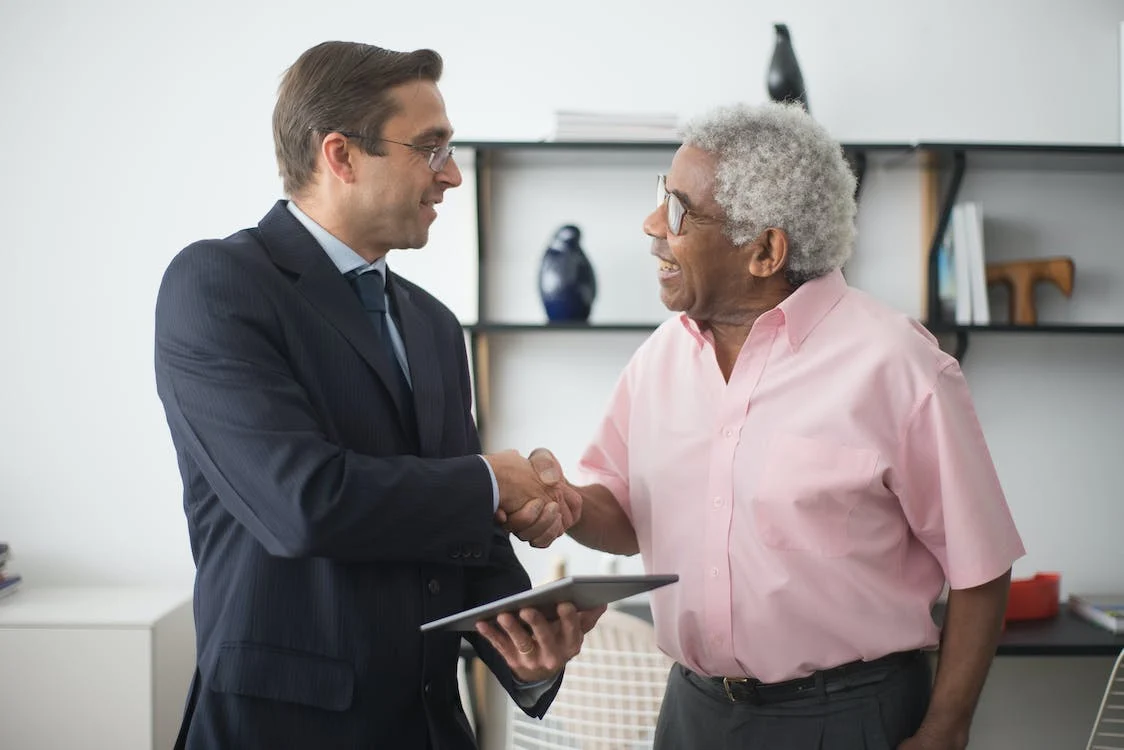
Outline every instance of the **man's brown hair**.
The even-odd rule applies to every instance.
[[[332,41],[322,43],[304,52],[283,75],[273,115],[273,130],[277,162],[286,195],[297,196],[311,181],[315,172],[317,153],[324,136],[330,132],[345,131],[362,135],[361,146],[367,153],[378,154],[383,125],[398,111],[388,89],[413,80],[439,81],[444,63],[437,52],[426,49],[402,53],[362,43]]]

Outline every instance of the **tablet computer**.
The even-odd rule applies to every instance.
[[[678,574],[655,574],[651,575],[608,575],[568,576],[549,583],[426,623],[421,626],[421,631],[441,630],[474,631],[476,621],[493,619],[502,612],[512,612],[527,607],[536,607],[549,619],[557,619],[556,605],[565,602],[572,602],[578,610],[590,609],[673,583],[678,582]]]

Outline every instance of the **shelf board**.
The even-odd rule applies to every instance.
[[[681,141],[598,141],[594,140],[562,141],[541,141],[453,141],[457,147],[481,150],[581,150],[660,151],[675,150],[681,145]],[[846,151],[908,152],[915,149],[915,144],[907,143],[842,143]]]
[[[945,323],[925,324],[928,329],[935,334],[968,333],[1008,333],[1031,334],[1081,334],[1124,335],[1124,325],[1098,324],[1059,324],[1019,325],[1005,324],[983,325],[960,325]]]
[[[939,159],[948,162],[956,152],[964,154],[969,172],[976,169],[1027,170],[1053,172],[1124,172],[1124,147],[1110,144],[1014,144],[992,143],[922,143],[917,148],[936,154]]]
[[[482,322],[474,324],[466,324],[463,328],[476,333],[503,333],[536,332],[641,332],[650,333],[658,327],[659,323],[644,324],[640,323],[584,323],[578,322],[556,323],[517,323]]]

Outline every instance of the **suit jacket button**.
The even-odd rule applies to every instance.
[[[431,579],[428,583],[428,589],[431,594],[435,595],[440,592],[440,585],[437,579]]]
[[[426,696],[431,696],[433,691],[432,687],[432,683],[427,681],[424,685],[423,689]]]
[[[461,553],[459,550],[453,550],[450,554],[451,558],[456,559],[460,557]]]
[[[473,551],[472,556],[473,558],[477,558],[478,559],[482,557],[482,552],[478,549]]]

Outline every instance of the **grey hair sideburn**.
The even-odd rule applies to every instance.
[[[856,181],[839,144],[796,103],[770,103],[760,106],[739,105],[715,109],[690,121],[685,128],[683,143],[716,155],[715,199],[728,216],[724,232],[735,245],[744,245],[772,226],[785,231],[788,237],[788,259],[785,269],[786,278],[795,286],[841,268],[852,254],[855,241]]]

